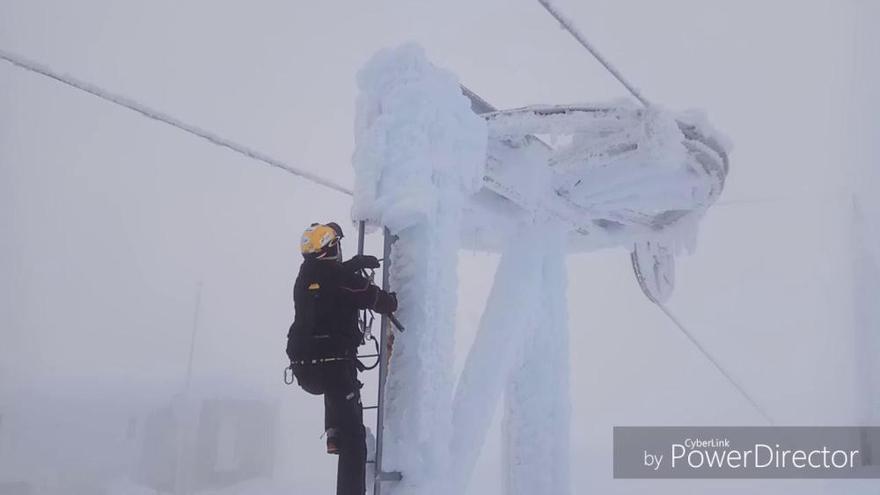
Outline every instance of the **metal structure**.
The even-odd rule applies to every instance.
[[[391,318],[386,315],[382,315],[380,326],[381,338],[379,344],[379,374],[377,422],[375,461],[375,470],[374,495],[380,495],[382,490],[382,483],[386,481],[399,481],[403,478],[400,472],[383,472],[382,456],[383,450],[384,428],[385,379],[387,375],[390,356],[388,354],[390,347],[387,343],[391,336]],[[384,263],[382,279],[382,290],[390,290],[389,284],[391,251],[394,238],[387,229],[383,231],[383,255]]]
[[[391,319],[385,315],[381,315],[380,322],[380,332],[378,356],[379,363],[378,392],[377,404],[373,406],[368,406],[363,409],[375,409],[377,414],[376,423],[376,447],[373,460],[368,458],[367,462],[374,465],[374,475],[373,494],[380,494],[383,481],[401,481],[402,475],[398,472],[386,472],[382,470],[382,457],[384,430],[384,416],[385,378],[387,374],[389,357],[388,352],[389,348],[387,344],[391,330]],[[393,236],[385,229],[383,233],[383,258],[384,262],[382,278],[382,290],[389,290],[389,277],[391,248],[393,241]],[[365,222],[361,220],[358,224],[358,235],[357,254],[364,255],[365,233]]]

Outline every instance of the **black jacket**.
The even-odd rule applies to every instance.
[[[307,360],[342,357],[354,357],[362,339],[358,323],[358,309],[371,309],[381,313],[390,313],[396,310],[397,303],[394,295],[386,293],[356,272],[355,264],[348,262],[344,264],[331,260],[306,259],[302,264],[294,286],[295,319],[289,330],[287,353],[292,362]]]

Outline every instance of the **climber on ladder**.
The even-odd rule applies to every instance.
[[[337,495],[364,495],[365,489],[366,438],[360,394],[361,383],[357,375],[364,367],[357,358],[357,350],[364,337],[358,318],[358,310],[371,310],[388,316],[398,308],[396,294],[383,291],[362,274],[364,270],[377,268],[381,265],[376,257],[360,254],[343,263],[341,243],[343,231],[335,222],[326,224],[313,224],[305,230],[301,242],[301,251],[304,259],[294,286],[295,319],[288,333],[287,353],[291,363],[290,369],[302,389],[311,394],[324,396],[327,453],[338,454]]]

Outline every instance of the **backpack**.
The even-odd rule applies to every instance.
[[[307,276],[302,269],[294,286],[295,318],[289,329],[288,338],[287,354],[292,362],[320,358],[329,357],[331,336],[326,331],[322,332],[318,327],[318,314],[322,296],[321,283],[316,277]]]

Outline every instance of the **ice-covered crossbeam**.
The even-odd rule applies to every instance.
[[[497,226],[504,225],[503,217],[515,217],[515,209],[527,214],[547,215],[560,219],[571,228],[571,246],[578,251],[614,246],[629,246],[639,241],[686,237],[694,231],[697,221],[721,193],[728,170],[727,154],[720,138],[703,119],[694,115],[678,115],[653,108],[647,109],[622,104],[610,105],[535,106],[509,110],[480,112],[487,122],[490,141],[484,187],[509,202],[506,214],[497,214],[506,206],[491,194],[484,193],[475,198],[474,213],[465,229],[465,239],[472,240],[473,247],[491,248],[492,237],[482,219]],[[490,106],[466,90],[476,112]],[[489,215],[480,215],[481,210],[489,210]]]

